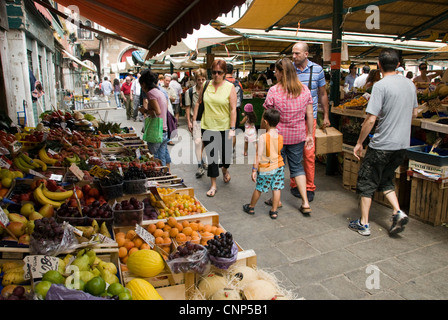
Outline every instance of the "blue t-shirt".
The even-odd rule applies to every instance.
[[[326,82],[324,73],[323,68],[319,65],[313,62],[308,60],[307,65],[303,71],[296,67],[296,72],[300,81],[309,88],[310,88],[311,94],[313,101],[313,115],[316,120],[317,116],[318,96],[318,88],[326,85]],[[311,85],[309,84],[310,76],[310,67],[313,66],[312,73],[312,81]]]

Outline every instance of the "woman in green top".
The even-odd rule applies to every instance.
[[[232,158],[232,139],[235,134],[236,110],[237,97],[235,88],[233,84],[225,80],[226,68],[226,63],[223,59],[218,59],[213,61],[211,68],[212,72],[212,80],[208,85],[204,93],[204,109],[201,121],[202,136],[208,161],[207,176],[211,177],[211,186],[206,196],[213,197],[217,190],[216,179],[219,175],[219,168],[222,168],[223,179],[226,184],[231,180],[230,174],[228,169]],[[200,101],[195,104],[195,110],[192,121],[196,121],[197,112]],[[198,96],[202,97],[202,89]]]

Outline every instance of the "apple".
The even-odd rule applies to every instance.
[[[55,212],[53,205],[49,204],[45,204],[40,208],[39,213],[44,217],[49,218],[54,216],[54,210]]]
[[[21,208],[20,213],[21,214],[26,217],[29,217],[31,213],[35,211],[34,204],[30,202],[29,203],[25,203]]]
[[[68,205],[70,207],[77,207],[78,205],[77,200],[75,199],[70,199]]]
[[[22,234],[24,235],[20,236],[18,240],[19,244],[23,244],[28,245],[30,242],[30,235],[28,234]]]
[[[22,236],[25,232],[26,225],[24,223],[15,221],[13,221],[8,224],[7,228],[14,236],[18,237]]]

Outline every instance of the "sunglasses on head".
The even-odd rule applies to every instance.
[[[217,70],[213,70],[211,71],[213,75],[217,74],[220,75],[224,74],[224,71]]]

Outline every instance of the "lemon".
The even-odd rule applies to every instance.
[[[6,188],[10,188],[12,183],[12,179],[10,178],[6,178],[6,177],[2,179],[1,182],[2,186]]]

